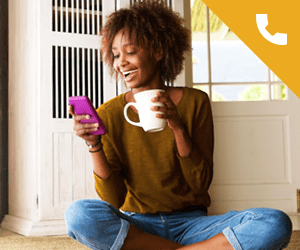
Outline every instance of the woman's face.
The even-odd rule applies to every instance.
[[[112,51],[114,58],[114,62],[113,64],[115,69],[121,76],[125,81],[128,88],[142,88],[143,90],[155,88],[159,88],[162,83],[159,66],[159,60],[162,58],[158,55],[151,55],[149,49],[143,47],[139,47],[135,45],[134,41],[129,39],[128,33],[121,30],[115,37],[113,41],[112,47]]]

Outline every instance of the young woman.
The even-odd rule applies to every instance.
[[[231,211],[227,214],[215,216],[207,216],[207,207],[211,206],[208,191],[213,173],[213,125],[210,103],[207,95],[201,91],[184,87],[180,88],[169,87],[183,68],[184,53],[190,51],[190,33],[183,25],[183,20],[169,8],[156,2],[145,1],[126,9],[122,9],[112,14],[101,32],[102,38],[102,50],[106,63],[112,68],[112,74],[116,74],[123,79],[130,91],[116,97],[100,106],[97,111],[108,131],[104,136],[88,135],[98,124],[81,124],[80,121],[86,117],[75,115],[71,106],[69,111],[74,117],[74,130],[77,136],[83,138],[90,147],[94,164],[94,173],[96,190],[102,200],[79,200],[70,205],[65,214],[68,234],[83,244],[93,249],[183,249],[281,249],[287,246],[291,233],[291,222],[287,215],[278,210],[261,208],[242,211]],[[167,126],[162,132],[147,133],[141,128],[130,125],[125,119],[123,113],[124,106],[129,102],[134,102],[134,94],[151,89],[164,89],[165,93],[159,93],[152,99],[153,103],[158,102],[164,103],[163,107],[152,106],[152,110],[164,112],[156,116],[167,120]],[[130,109],[127,114],[131,120],[139,120],[136,109]]]

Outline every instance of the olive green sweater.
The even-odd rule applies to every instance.
[[[96,190],[101,199],[124,211],[143,213],[169,212],[193,206],[210,206],[210,200],[208,189],[212,181],[213,169],[213,123],[210,102],[206,93],[198,90],[184,87],[182,98],[177,107],[178,112],[193,142],[193,149],[188,157],[180,157],[177,152],[176,144],[173,132],[168,126],[161,132],[147,133],[141,128],[129,124],[124,118],[123,111],[125,104],[125,94],[121,94],[100,106],[97,111],[108,131],[102,138],[103,149],[112,170],[109,176],[103,180],[94,173]],[[138,115],[128,108],[128,117],[132,120],[138,122]]]

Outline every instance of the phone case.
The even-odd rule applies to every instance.
[[[73,111],[74,111],[76,115],[90,115],[90,119],[86,120],[83,120],[79,121],[83,124],[88,123],[98,123],[100,128],[96,131],[88,133],[91,135],[104,135],[107,131],[102,121],[98,115],[92,103],[88,97],[86,96],[72,96],[74,97],[69,97],[69,102],[72,107],[73,105]]]

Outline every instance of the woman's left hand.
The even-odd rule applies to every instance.
[[[163,103],[165,105],[163,106],[152,106],[151,109],[153,111],[159,111],[164,113],[162,114],[156,114],[156,117],[160,118],[167,119],[168,126],[174,131],[177,130],[184,129],[184,126],[182,121],[177,111],[177,108],[169,96],[169,95],[163,92],[157,92],[157,93],[156,97],[153,97],[151,101],[154,103],[159,102]]]

